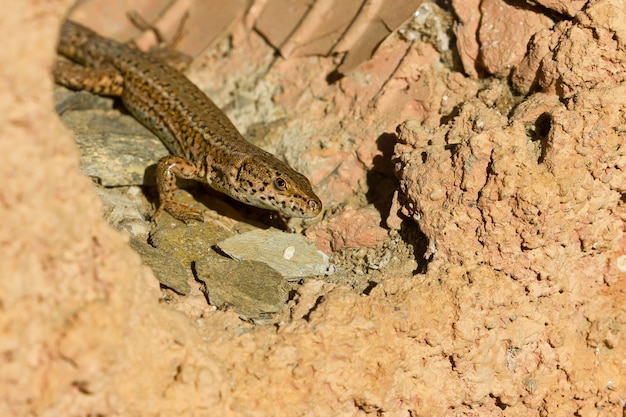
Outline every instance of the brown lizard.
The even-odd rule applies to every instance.
[[[133,116],[160,138],[172,154],[159,160],[156,171],[159,202],[154,219],[164,210],[179,220],[205,220],[202,211],[174,201],[177,177],[198,180],[235,199],[253,206],[275,210],[287,216],[309,218],[317,216],[322,211],[322,204],[307,178],[268,152],[246,141],[229,119],[205,94],[181,73],[151,55],[104,37],[74,22],[68,20],[63,23],[57,52],[77,63],[58,61],[54,71],[55,82],[72,89],[85,90],[101,95],[120,96],[124,105]]]

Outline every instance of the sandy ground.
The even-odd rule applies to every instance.
[[[212,38],[197,36],[199,11],[217,2],[179,2],[191,10],[186,52],[198,54],[188,75],[226,109],[237,125],[260,129],[274,152],[307,173],[327,208],[326,213],[304,233],[346,269],[341,281],[306,280],[270,325],[257,326],[241,321],[233,311],[215,310],[199,295],[167,303],[153,275],[128,244],[128,237],[108,226],[100,215],[101,204],[90,180],[79,172],[77,147],[53,111],[51,69],[54,64],[56,35],[70,2],[10,2],[3,7],[0,79],[0,178],[0,416],[428,416],[622,416],[626,397],[626,30],[626,4],[620,0],[540,1],[541,7],[515,7],[497,0],[452,3],[457,19],[431,5],[420,11],[430,17],[389,36],[360,18],[361,29],[343,44],[326,41],[302,53],[325,25],[340,25],[322,12],[334,2],[322,0],[293,38],[266,29],[295,11],[287,6],[264,10],[265,2],[233,2],[205,19]],[[74,11],[76,18],[106,34],[126,36],[127,26],[106,26],[105,21],[121,22],[128,5],[92,1]],[[399,249],[385,267],[362,261],[394,249]],[[149,17],[160,2],[137,2],[133,6]],[[336,55],[346,49],[355,53],[348,65]],[[398,18],[372,11],[369,15],[394,23]],[[374,283],[360,292],[354,281]],[[450,52],[449,30],[459,54]]]

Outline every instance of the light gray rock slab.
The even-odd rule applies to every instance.
[[[175,291],[180,294],[185,295],[192,291],[188,281],[192,278],[191,271],[172,255],[164,251],[155,248],[144,242],[139,239],[131,238],[130,243],[131,247],[139,254],[144,264],[148,265],[153,271],[158,281],[163,285]]]
[[[56,85],[53,92],[53,97],[55,104],[55,109],[58,114],[62,115],[66,112],[72,110],[87,110],[96,109],[109,110],[113,108],[114,100],[110,97],[106,97],[93,94],[86,91],[75,91]]]
[[[265,263],[277,271],[286,279],[298,279],[308,277],[332,274],[333,268],[327,255],[317,249],[312,242],[302,235],[285,233],[274,229],[252,231],[231,237],[217,244],[218,248],[233,259],[256,261]]]
[[[165,217],[160,220],[156,228],[151,232],[150,239],[150,243],[155,247],[170,253],[185,265],[192,265],[193,263],[206,258],[212,254],[218,255],[214,252],[213,247],[217,242],[227,238],[231,234],[210,222],[203,223],[195,222],[186,225],[174,220],[169,222]]]
[[[147,220],[147,215],[143,213],[142,200],[140,196],[141,190],[137,187],[130,187],[123,193],[118,189],[99,187],[94,187],[95,191],[100,197],[103,203],[102,210],[102,215],[107,222],[117,230],[125,231],[134,237],[139,237],[146,240],[151,229],[151,224]]]
[[[221,308],[230,307],[244,320],[251,320],[257,323],[265,323],[270,322],[274,314],[278,312],[286,302],[288,297],[288,289],[287,284],[279,273],[264,263],[252,261],[236,261],[226,258],[209,257],[196,261],[196,278],[204,283],[203,290],[210,304]]]
[[[130,116],[121,114],[114,110],[98,110],[70,111],[65,112],[61,118],[64,124],[73,131],[77,145],[81,153],[81,170],[87,175],[95,179],[104,186],[154,185],[154,177],[147,168],[155,165],[160,158],[168,154],[168,150],[158,138]]]

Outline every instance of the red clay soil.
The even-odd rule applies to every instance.
[[[317,280],[306,281],[272,326],[255,326],[241,321],[234,312],[214,310],[203,298],[191,297],[179,309],[160,302],[162,294],[151,271],[143,266],[124,234],[114,231],[100,218],[100,204],[90,180],[79,172],[77,147],[53,111],[51,77],[57,32],[69,2],[8,2],[2,7],[0,87],[0,300],[0,416],[462,416],[621,416],[626,398],[626,59],[626,5],[620,0],[541,1],[545,8],[518,8],[494,0],[479,2],[453,2],[458,22],[459,71],[447,69],[434,45],[392,34],[375,50],[374,55],[334,84],[326,78],[339,65],[336,56],[275,57],[273,48],[254,28],[254,8],[231,12],[230,36],[214,42],[228,52],[199,56],[189,76],[207,91],[232,90],[237,81],[268,87],[266,112],[289,120],[269,132],[284,139],[275,151],[283,157],[300,160],[329,210],[325,219],[306,232],[326,251],[363,246],[379,247],[386,236],[381,223],[397,229],[420,231],[405,236],[429,260],[425,273],[413,273],[413,268],[382,269],[383,280],[365,296],[346,287]],[[397,176],[401,189],[389,203],[395,210],[384,219],[364,204],[371,171]],[[521,96],[511,100],[507,77]],[[384,146],[386,137],[394,137],[395,146]],[[497,21],[498,32],[482,26]],[[524,30],[506,30],[523,22]],[[488,81],[491,73],[505,78]]]

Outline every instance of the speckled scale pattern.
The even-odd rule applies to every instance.
[[[173,201],[177,177],[191,178],[208,183],[211,187],[240,201],[254,206],[276,210],[285,215],[296,217],[314,217],[321,212],[322,204],[314,192],[308,179],[271,154],[247,142],[223,112],[199,89],[182,74],[150,55],[98,35],[89,29],[67,20],[63,26],[58,48],[58,52],[81,65],[59,62],[55,70],[56,81],[71,88],[88,90],[98,94],[119,95],[128,111],[162,140],[174,156],[163,158],[157,166],[157,185],[159,192],[160,204],[157,214],[163,209],[181,220],[194,219],[202,220],[202,213]]]

